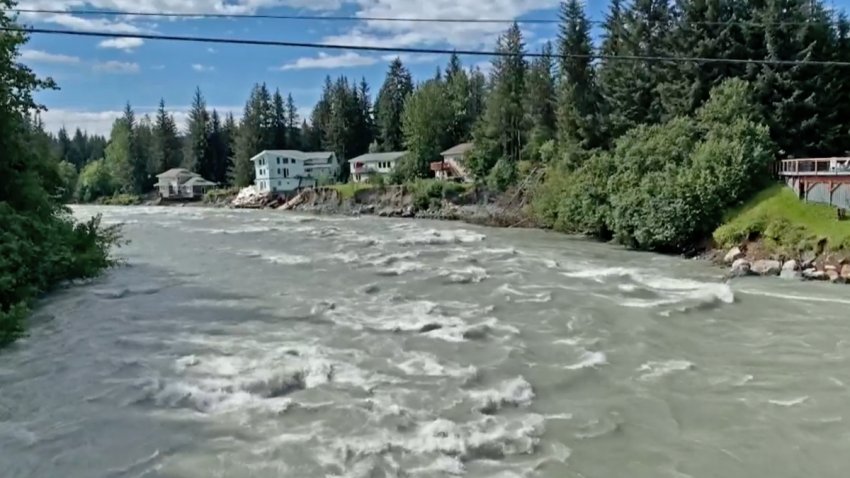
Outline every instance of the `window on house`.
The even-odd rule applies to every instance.
[[[283,158],[283,164],[288,164],[289,162],[289,158]]]
[[[281,170],[279,167],[277,170],[277,174],[279,175],[281,174]]]
[[[278,157],[276,159],[277,164],[281,164],[281,159],[282,158]]]

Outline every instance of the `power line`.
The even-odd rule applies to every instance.
[[[80,15],[84,16],[89,15],[146,17],[205,18],[273,19],[286,20],[308,20],[317,21],[321,20],[336,21],[369,21],[392,22],[439,23],[505,23],[552,24],[559,23],[558,19],[502,19],[436,18],[390,17],[366,16],[337,16],[303,15],[262,14],[218,13],[153,12],[124,12],[116,10],[72,10],[15,8],[11,10],[22,13],[59,14]]]
[[[131,17],[216,19],[260,19],[306,21],[340,21],[349,22],[364,21],[387,22],[426,23],[449,23],[506,24],[516,23],[523,24],[559,24],[562,20],[537,18],[525,19],[489,18],[445,18],[364,16],[272,14],[223,13],[200,12],[196,13],[178,12],[154,12],[107,10],[71,10],[27,8],[14,8],[10,10],[20,13],[57,14],[88,16],[116,16]],[[794,22],[785,21],[769,22],[731,21],[688,21],[679,23],[692,26],[742,26],[757,27],[780,26],[830,25],[831,22],[812,21]],[[648,23],[678,23],[671,20],[648,20]],[[605,20],[588,20],[589,24],[601,25],[605,24]]]
[[[358,45],[324,44],[320,43],[213,37],[163,35],[164,34],[120,33],[93,31],[82,31],[40,28],[0,27],[0,31],[34,34],[47,34],[105,38],[135,38],[139,39],[183,42],[282,47],[395,53],[463,55],[467,56],[514,57],[512,53],[499,51],[460,50],[433,48],[393,47]],[[679,63],[717,63],[785,66],[823,66],[850,67],[850,62],[815,60],[808,61],[790,60],[745,59],[697,57],[667,56],[617,55],[593,54],[589,55],[579,54],[552,54],[556,58],[587,58],[611,61],[666,62]],[[540,57],[547,56],[542,53],[529,52],[522,55],[526,57]]]

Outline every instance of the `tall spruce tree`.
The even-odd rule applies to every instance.
[[[526,97],[527,111],[530,128],[528,135],[528,141],[525,147],[524,157],[534,161],[540,160],[540,149],[547,141],[554,140],[556,133],[556,104],[555,83],[553,75],[553,62],[551,52],[551,45],[547,42],[541,50],[542,56],[534,59],[531,64],[527,78]]]
[[[237,131],[233,151],[233,156],[231,168],[229,175],[233,184],[240,187],[244,187],[253,184],[255,176],[254,164],[249,160],[264,149],[264,123],[263,116],[267,107],[262,91],[265,87],[255,85],[245,106],[242,118]]]
[[[452,118],[449,128],[449,143],[455,144],[469,140],[474,122],[476,118],[471,104],[471,87],[470,78],[456,53],[452,55],[444,73],[448,105]]]
[[[286,142],[289,148],[298,149],[302,147],[301,133],[299,129],[299,117],[297,108],[295,102],[291,93],[287,96],[285,108],[285,116]]]
[[[514,168],[516,163],[520,160],[527,136],[526,93],[526,64],[523,38],[519,25],[515,23],[499,39],[497,50],[500,55],[494,58],[490,79],[491,87],[487,100],[485,113],[475,132],[475,150],[470,162],[471,169],[479,177],[485,177],[500,159],[510,168]]]
[[[186,143],[183,164],[185,168],[198,173],[207,178],[211,171],[208,140],[209,132],[209,114],[206,108],[206,102],[200,88],[196,88],[188,118],[187,126]]]
[[[214,109],[211,116],[209,140],[208,139],[209,148],[210,166],[207,179],[222,184],[227,181],[227,174],[230,164],[229,140],[227,132],[223,126],[218,112]]]
[[[271,149],[287,149],[288,145],[287,116],[286,105],[283,98],[278,88],[274,93],[272,101],[272,132]]]
[[[181,142],[178,134],[178,130],[173,116],[167,112],[164,99],[161,99],[154,124],[154,148],[153,159],[157,173],[158,174],[173,168],[179,167],[182,162],[182,157]]]
[[[559,84],[557,113],[558,135],[562,146],[577,146],[587,148],[595,147],[601,143],[598,118],[599,112],[599,100],[592,58],[593,51],[590,22],[579,0],[570,0],[561,6],[561,22],[558,41],[559,65]],[[611,8],[619,8],[617,0],[614,1]]]
[[[401,127],[401,121],[405,100],[413,92],[413,85],[411,75],[398,57],[391,62],[384,82],[378,94],[375,105],[375,112],[378,135],[378,142],[382,151],[396,151],[401,150],[403,143],[403,137]]]

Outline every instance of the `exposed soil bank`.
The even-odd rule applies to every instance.
[[[346,198],[335,188],[322,188],[307,190],[281,205],[278,209],[321,214],[368,215],[446,220],[457,220],[475,224],[502,227],[533,227],[537,225],[525,207],[525,196],[516,191],[500,194],[495,194],[479,189],[438,198],[421,198],[405,186],[390,186],[383,188],[373,188],[356,191],[351,197]]]

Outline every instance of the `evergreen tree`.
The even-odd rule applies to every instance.
[[[154,124],[153,128],[154,132],[154,150],[153,155],[154,169],[157,174],[161,173],[173,168],[179,167],[182,162],[181,142],[178,133],[177,127],[173,117],[166,110],[164,99],[161,99]]]
[[[383,151],[397,151],[401,149],[403,144],[403,137],[401,129],[401,121],[405,100],[413,90],[413,85],[411,75],[398,57],[391,62],[385,81],[378,94],[375,105],[375,113],[379,145]]]
[[[272,103],[272,118],[271,149],[287,149],[289,136],[287,128],[287,114],[286,105],[280,91],[276,90],[273,96]]]
[[[506,33],[500,37],[497,50],[499,54],[493,61],[493,67],[490,78],[491,90],[487,100],[485,113],[475,132],[475,150],[470,160],[470,167],[478,177],[485,177],[501,159],[505,164],[504,168],[515,168],[515,164],[519,161],[526,142],[527,128],[525,100],[526,96],[526,62],[524,58],[524,45],[521,30],[515,22]]]
[[[136,145],[136,154],[138,154],[138,169],[141,191],[146,192],[150,191],[156,182],[156,176],[159,172],[156,163],[156,150],[154,130],[154,125],[149,115],[145,115],[138,123],[134,133],[134,138]]]
[[[230,157],[228,133],[222,123],[219,115],[217,111],[213,110],[211,117],[210,126],[209,145],[210,167],[209,176],[205,176],[208,180],[222,184],[227,181],[227,174],[230,164]]]
[[[405,146],[410,152],[406,159],[405,169],[401,172],[406,179],[410,179],[426,177],[431,173],[429,167],[431,162],[440,160],[440,153],[451,145],[453,140],[451,128],[455,119],[450,103],[451,99],[447,93],[448,86],[439,80],[430,80],[416,90],[406,101],[403,116],[403,131],[405,139]]]
[[[528,73],[526,93],[527,97],[526,102],[528,110],[528,123],[530,127],[528,142],[525,148],[524,157],[534,161],[540,160],[540,148],[547,142],[555,139],[556,127],[556,115],[555,111],[556,105],[555,84],[553,76],[553,62],[551,54],[551,46],[548,42],[542,49],[542,56],[535,58],[532,62]]]
[[[68,135],[67,131],[64,126],[59,131],[57,135],[57,156],[60,161],[66,161],[72,163],[78,168],[80,167],[71,159],[73,153],[73,149],[74,145]]]
[[[255,176],[254,164],[249,160],[264,149],[269,149],[264,147],[264,113],[267,106],[264,102],[263,86],[255,85],[245,106],[243,116],[237,131],[233,149],[233,157],[231,169],[229,176],[233,184],[240,187],[244,187],[253,184]]]
[[[560,61],[559,70],[559,83],[557,120],[559,137],[562,146],[578,146],[588,148],[597,146],[600,141],[598,115],[599,100],[596,91],[595,75],[592,63],[593,48],[590,33],[590,23],[579,0],[570,0],[561,6],[561,22],[558,43]],[[615,0],[611,8],[619,8],[619,2]],[[612,12],[612,16],[620,14]]]
[[[453,53],[446,68],[445,76],[446,92],[452,120],[449,126],[449,143],[454,144],[466,141],[470,138],[473,123],[477,118],[473,116],[471,101],[471,84],[469,76],[462,66],[460,59]]]
[[[298,149],[302,146],[301,134],[299,130],[299,118],[297,108],[291,93],[287,97],[285,108],[285,115],[286,143],[289,148]]]
[[[206,102],[201,92],[200,88],[196,88],[187,122],[187,129],[183,167],[190,170],[198,173],[207,179],[211,171],[208,140],[209,132],[209,115],[206,108]]]
[[[356,102],[356,110],[352,112],[354,116],[353,137],[353,142],[349,157],[355,157],[368,152],[369,145],[373,142],[375,130],[369,86],[363,77],[354,92]]]
[[[469,131],[462,140],[467,140],[471,138],[472,130],[477,122],[480,120],[484,113],[485,109],[487,93],[487,79],[481,69],[477,67],[469,71],[469,86],[467,102]]]
[[[111,176],[114,180],[117,189],[122,192],[127,193],[136,193],[135,180],[133,172],[132,135],[132,130],[133,122],[128,120],[126,116],[116,119],[113,124],[108,145],[105,152],[105,163]]]

